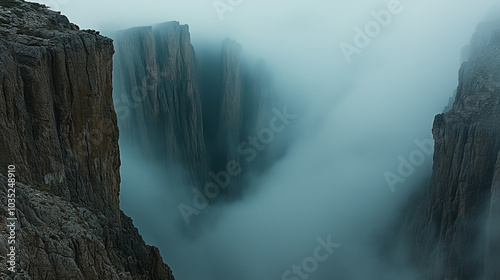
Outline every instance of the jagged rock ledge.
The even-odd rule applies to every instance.
[[[161,261],[161,257],[157,248],[146,245],[134,226],[130,218],[121,213],[121,222],[111,221],[103,213],[96,213],[89,209],[78,205],[54,194],[48,188],[41,186],[28,186],[21,183],[16,183],[16,205],[18,224],[16,235],[18,242],[16,253],[19,262],[16,266],[16,277],[26,277],[24,279],[174,279],[170,270]],[[2,226],[0,240],[0,260],[4,266],[8,252],[7,239],[9,232]],[[14,276],[2,269],[0,276],[4,279],[12,279],[6,275]],[[7,178],[0,173],[0,181],[1,185],[7,185]],[[0,207],[0,215],[6,218],[7,212],[5,207]],[[0,198],[2,205],[7,205],[7,197],[3,194]]]

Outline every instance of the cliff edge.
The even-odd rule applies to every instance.
[[[450,111],[436,116],[432,130],[435,143],[433,172],[430,184],[411,199],[403,229],[405,239],[410,240],[410,253],[413,263],[424,271],[425,279],[499,279],[500,275],[500,195],[500,21],[491,21],[479,24],[471,42],[469,59],[463,63],[459,73],[459,84],[453,106]]]
[[[15,216],[15,261],[15,273],[8,270],[6,257],[13,248],[7,237],[13,233],[10,227],[3,227],[0,242],[1,277],[7,279],[22,276],[26,279],[174,279],[169,268],[164,264],[157,248],[147,246],[130,220],[119,209],[120,163],[118,140],[119,134],[112,96],[113,42],[92,30],[81,30],[64,16],[49,10],[43,5],[16,0],[2,0],[0,6],[0,181],[4,190],[1,199],[0,215],[7,218],[10,213],[8,197],[8,175],[15,165]]]

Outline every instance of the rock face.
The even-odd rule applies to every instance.
[[[479,24],[470,46],[470,55],[468,60],[462,64],[455,101],[450,111],[436,116],[433,127],[435,146],[433,172],[430,185],[414,196],[411,200],[403,231],[410,242],[410,250],[415,264],[425,272],[424,279],[500,279],[500,273],[500,196],[499,192],[500,184],[500,20]]]
[[[196,77],[196,60],[193,48],[190,43],[190,36],[187,25],[181,26],[176,22],[170,22],[153,27],[141,27],[119,32],[115,37],[116,54],[115,61],[115,97],[117,110],[124,135],[124,143],[140,147],[146,155],[155,159],[168,159],[167,163],[173,166],[191,166],[189,176],[195,182],[203,181],[208,177],[206,151],[203,130],[201,102]]]
[[[241,162],[238,147],[245,138],[263,125],[272,108],[272,78],[263,61],[257,61],[255,69],[250,69],[242,57],[242,46],[227,38],[217,52],[202,55],[200,67],[191,42],[187,25],[181,25],[177,22],[168,22],[152,27],[138,27],[119,32],[114,36],[116,53],[114,63],[115,91],[114,95],[120,126],[125,133],[124,142],[141,148],[147,157],[163,161],[173,167],[179,166],[186,170],[188,181],[200,189],[211,180],[209,173],[224,170],[229,161]],[[231,190],[239,186],[239,176],[231,178],[231,185],[225,190]]]
[[[16,266],[16,273],[12,273],[6,270],[5,266],[6,262],[5,257],[9,253],[6,238],[9,234],[3,225],[1,230],[0,245],[0,259],[2,263],[1,279],[159,279],[174,279],[170,270],[163,262],[158,249],[145,244],[130,218],[121,213],[121,221],[111,220],[102,213],[95,213],[90,209],[76,204],[56,195],[47,188],[28,186],[17,182],[16,187],[17,228],[16,233],[17,248],[16,253],[18,262]],[[0,184],[7,185],[7,179],[0,174]],[[0,197],[2,205],[7,205],[6,194]],[[3,217],[7,217],[6,208],[2,206],[0,213]]]
[[[219,145],[218,149],[219,158],[222,163],[232,160],[239,161],[238,146],[241,139],[243,115],[242,109],[243,92],[241,58],[241,45],[234,41],[227,39],[222,44],[221,60],[222,70],[221,76],[222,80],[222,90],[220,98],[220,111],[218,125],[219,130],[218,134]]]
[[[170,270],[162,261],[157,249],[146,245],[128,217],[121,212],[119,207],[120,163],[118,141],[119,134],[112,96],[112,58],[114,51],[112,41],[91,30],[81,31],[65,17],[47,9],[42,5],[15,0],[0,1],[0,155],[0,173],[7,174],[7,165],[15,165],[18,184],[17,194],[18,242],[18,270],[29,279],[173,279]],[[3,237],[0,244],[1,257],[5,258],[7,245]],[[5,259],[2,260],[2,273],[5,273]],[[6,195],[2,195],[2,204],[6,206]],[[1,215],[6,216],[4,206]],[[2,185],[6,185],[3,175]],[[51,195],[43,194],[40,189]]]

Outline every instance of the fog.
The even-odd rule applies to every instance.
[[[164,171],[154,162],[146,161],[130,147],[121,144],[122,165],[121,206],[133,219],[147,243],[159,247],[165,261],[179,280],[332,279],[423,279],[399,257],[391,257],[393,253],[406,250],[398,244],[382,255],[386,234],[399,217],[409,195],[423,185],[431,173],[430,141],[433,118],[444,109],[457,86],[462,48],[468,44],[477,24],[484,19],[493,1],[314,1],[283,0],[219,1],[235,4],[220,16],[214,7],[214,1],[159,0],[139,1],[52,0],[43,2],[61,11],[81,27],[100,30],[106,35],[114,30],[175,20],[190,26],[191,39],[197,52],[207,44],[217,44],[227,36],[242,44],[244,56],[251,59],[264,58],[274,75],[274,89],[293,118],[283,134],[277,135],[268,150],[287,145],[286,153],[260,176],[250,178],[252,184],[241,200],[230,203],[210,205],[186,224],[178,208],[179,203],[191,203],[193,193],[184,193],[179,170]],[[396,11],[365,45],[355,43],[356,28],[365,29],[380,11]],[[398,167],[416,152],[424,156],[404,182],[394,183],[392,190],[385,176],[388,172],[398,175]],[[340,47],[349,44],[358,51],[346,55]]]

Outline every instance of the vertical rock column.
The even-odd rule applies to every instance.
[[[218,135],[219,141],[219,168],[224,168],[227,162],[232,160],[239,161],[238,145],[241,140],[242,122],[242,99],[243,99],[241,75],[241,45],[227,38],[223,43],[222,47],[221,60],[222,66],[221,71],[222,93],[220,103],[219,126],[219,131]]]
[[[116,106],[121,126],[125,132],[124,143],[136,146],[146,157],[163,161],[167,166],[186,168],[189,183],[198,186],[207,181],[208,173],[206,150],[203,132],[202,110],[196,75],[196,59],[193,47],[190,42],[189,30],[187,25],[181,25],[177,22],[169,22],[152,27],[145,27],[129,29],[116,34],[115,46],[118,54],[115,59],[115,94]]]

